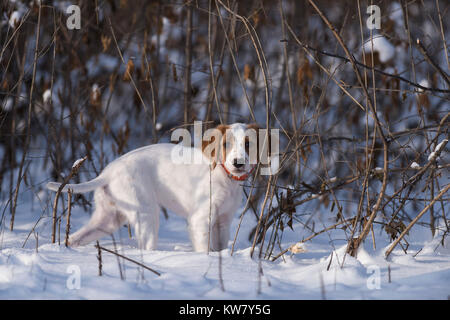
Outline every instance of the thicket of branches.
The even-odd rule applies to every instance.
[[[448,3],[444,1],[373,1],[381,10],[381,29],[368,29],[367,24],[369,1],[232,1],[228,0],[192,1],[76,1],[81,9],[81,29],[69,30],[66,24],[68,3],[57,1],[3,1],[1,5],[0,54],[0,175],[2,226],[13,229],[18,200],[29,192],[34,196],[44,187],[46,180],[63,180],[75,160],[87,156],[87,160],[74,181],[95,177],[107,163],[119,155],[142,145],[170,140],[170,130],[182,126],[190,127],[194,120],[203,120],[206,128],[218,123],[257,122],[263,127],[280,129],[280,171],[275,175],[246,182],[249,199],[243,214],[254,214],[258,222],[249,238],[254,248],[261,247],[260,254],[272,259],[296,247],[281,244],[282,232],[297,222],[311,234],[299,242],[310,240],[316,235],[338,227],[345,230],[349,254],[354,255],[362,241],[370,236],[376,244],[375,228],[381,228],[395,243],[407,250],[409,228],[421,225],[444,240],[448,232],[448,132],[449,116]],[[72,204],[89,207],[89,199],[78,195]],[[326,223],[326,229],[314,225],[318,211]],[[378,36],[388,43],[380,47],[376,43]]]

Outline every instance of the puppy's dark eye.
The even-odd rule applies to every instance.
[[[249,141],[245,141],[245,148],[248,148],[250,144]]]

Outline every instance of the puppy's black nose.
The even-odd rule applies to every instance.
[[[238,168],[238,169],[244,166],[244,164],[242,163],[238,163],[238,159],[234,159],[233,163],[234,167]]]

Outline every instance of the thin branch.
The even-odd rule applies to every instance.
[[[408,84],[424,91],[427,91],[443,93],[450,93],[450,90],[430,87],[426,87],[418,83],[416,83],[396,74],[392,74],[376,68],[367,65],[355,59],[354,61],[357,65],[385,76],[392,78],[397,79]],[[311,50],[320,54],[340,59],[346,62],[351,62],[349,59],[340,55],[327,52],[310,46],[297,41],[298,44],[303,48]],[[288,40],[280,40],[284,42]]]
[[[72,190],[70,189],[68,189],[68,209],[66,225],[65,241],[65,245],[67,248],[69,244],[68,240],[69,238],[70,228],[71,209],[72,203]]]
[[[118,253],[108,249],[101,246],[96,247],[98,248],[105,251],[115,255],[128,261],[134,263],[139,266],[150,271],[159,276],[161,275],[161,273],[141,263],[137,261],[127,257]]]
[[[37,66],[38,55],[39,49],[40,31],[41,19],[41,5],[39,2],[38,17],[38,21],[37,25],[35,43],[36,41],[35,48],[33,66],[33,72],[31,81],[30,94],[27,115],[27,131],[26,138],[21,160],[14,197],[12,205],[11,217],[10,226],[10,230],[13,231],[14,225],[15,215],[17,204],[17,200],[22,179],[22,174],[23,168],[28,151],[30,142],[31,130],[31,120],[32,108],[34,100],[33,97],[35,82]]]
[[[416,44],[418,49],[424,57],[427,62],[439,73],[447,84],[447,85],[450,89],[450,77],[440,68],[438,64],[433,61],[419,39],[417,39]]]
[[[434,203],[440,199],[450,188],[450,184],[448,184],[424,209],[419,213],[403,231],[390,247],[388,249],[385,254],[386,259],[391,253],[396,246],[403,238],[409,231],[416,222],[432,207]]]
[[[87,156],[86,156],[78,162],[75,166],[73,166],[71,171],[69,175],[67,176],[59,187],[56,193],[53,206],[52,221],[52,243],[55,243],[56,226],[57,218],[57,209],[59,197],[62,191],[71,178],[77,174],[79,169],[84,162],[87,158]]]
[[[192,95],[191,80],[192,51],[192,23],[193,9],[192,5],[191,0],[186,0],[187,13],[186,20],[187,25],[186,28],[185,58],[184,91],[184,123],[189,123],[191,120],[191,99]]]

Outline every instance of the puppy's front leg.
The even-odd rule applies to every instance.
[[[211,251],[217,251],[222,250],[227,248],[230,235],[230,228],[232,217],[232,215],[226,214],[221,214],[216,220],[215,224],[214,224],[212,229],[211,246]]]
[[[158,238],[159,220],[159,212],[155,210],[154,212],[148,213],[143,213],[139,212],[135,213],[134,224],[135,233],[138,243],[139,248],[147,250],[152,250],[156,249],[157,245]]]
[[[212,249],[209,247],[209,242],[212,237],[211,233],[213,232],[212,227],[216,220],[216,216],[215,210],[210,210],[213,212],[210,212],[209,207],[208,210],[201,210],[193,214],[188,220],[188,228],[194,251],[199,252],[207,252]]]

